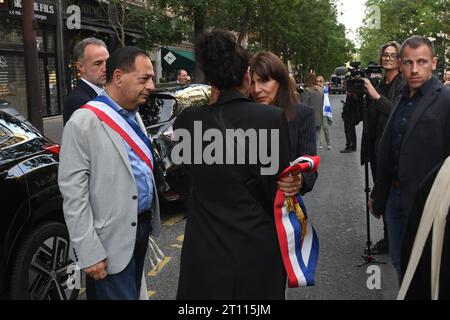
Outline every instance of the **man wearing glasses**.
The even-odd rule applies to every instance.
[[[394,100],[400,93],[401,88],[405,85],[399,70],[400,64],[400,45],[394,41],[390,41],[380,47],[380,63],[383,68],[385,73],[383,79],[375,89],[368,79],[364,79],[366,90],[372,101],[368,104],[369,126],[369,141],[362,141],[362,148],[366,147],[369,154],[372,176],[375,183],[374,190],[372,196],[376,190],[376,171],[378,146],[386,124],[389,117],[394,106]],[[384,215],[383,214],[384,234],[383,238],[374,245],[372,249],[372,253],[377,254],[383,254],[389,252],[387,228]],[[368,203],[369,207],[372,212],[373,202],[373,195]]]

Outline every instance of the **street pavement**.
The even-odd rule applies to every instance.
[[[344,125],[341,118],[342,106],[341,100],[345,100],[345,95],[330,95],[333,112],[333,124],[330,128],[333,150],[320,149],[321,162],[319,176],[313,191],[304,197],[309,216],[317,232],[320,244],[319,260],[315,278],[315,287],[288,289],[286,297],[290,300],[384,300],[395,299],[398,288],[398,280],[388,255],[376,255],[376,262],[385,262],[386,264],[371,263],[360,267],[365,261],[362,257],[367,240],[367,230],[364,188],[365,184],[364,167],[360,165],[360,152],[344,154],[339,152],[345,145]],[[145,268],[149,300],[164,300],[175,299],[177,290],[180,256],[186,219],[184,207],[177,205],[163,205],[162,210],[163,227],[161,236],[155,239],[157,243],[166,256],[159,267],[153,270],[147,260]],[[370,221],[371,239],[374,243],[382,238],[382,221],[371,217]],[[46,123],[45,134],[59,143],[60,135],[57,128],[63,126],[54,119]],[[357,127],[358,145],[361,140],[362,123]],[[79,299],[85,299],[84,289],[82,289]]]

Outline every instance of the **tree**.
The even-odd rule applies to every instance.
[[[423,0],[419,1],[403,0],[366,0],[366,7],[374,5],[380,7],[381,17],[381,29],[372,29],[367,26],[360,28],[360,36],[362,40],[361,47],[359,51],[362,61],[366,63],[371,60],[377,61],[378,57],[378,48],[384,43],[391,40],[395,40],[401,43],[409,37],[413,35],[421,35],[436,39],[435,44],[436,50],[440,55],[440,60],[443,65],[445,58],[443,53],[450,36],[450,2],[447,0]],[[366,11],[366,19],[370,16],[371,12]]]
[[[126,46],[126,32],[130,30],[134,31],[138,30],[142,32],[144,38],[137,43],[144,49],[152,49],[158,44],[163,44],[179,42],[183,39],[183,36],[188,29],[186,25],[178,19],[173,19],[164,9],[158,1],[147,1],[144,7],[134,5],[126,0],[111,0],[107,2],[100,2],[100,5],[107,15],[110,23],[116,34],[116,36],[121,47]]]
[[[248,47],[251,51],[268,50],[273,52],[282,58],[285,62],[290,61],[302,66],[300,72],[306,72],[312,69],[329,76],[336,67],[348,61],[353,44],[345,38],[345,27],[337,22],[337,11],[333,0],[242,0],[238,2],[227,0],[159,0],[159,4],[171,12],[173,19],[179,19],[189,26],[194,37],[207,28],[223,28],[236,32],[240,44],[248,38]],[[200,79],[197,72],[196,79]]]

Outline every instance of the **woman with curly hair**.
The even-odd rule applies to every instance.
[[[278,171],[267,175],[262,175],[263,161],[259,151],[257,164],[226,164],[222,162],[191,164],[192,181],[185,234],[181,257],[180,274],[177,299],[285,299],[286,277],[277,236],[274,218],[274,203],[277,186],[278,174],[289,165],[288,135],[286,119],[279,108],[255,103],[248,98],[250,85],[249,54],[237,44],[235,36],[228,31],[214,30],[202,35],[196,43],[196,54],[206,78],[220,93],[217,101],[208,107],[187,108],[180,115],[174,124],[174,130],[183,129],[193,136],[200,122],[202,133],[213,130],[223,133],[231,129],[246,132],[254,129],[260,136],[267,134],[269,149],[269,154],[278,158]],[[294,194],[300,190],[299,180],[293,176],[281,182],[280,190],[288,194]],[[256,145],[233,143],[232,148],[249,159],[255,150]],[[269,132],[278,132],[279,136],[275,140],[271,139]]]

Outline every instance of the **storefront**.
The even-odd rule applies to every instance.
[[[23,41],[22,35],[21,2],[16,0],[11,2],[9,10],[0,12],[0,99],[8,101],[23,115],[26,117],[28,108],[27,103],[27,98]],[[35,16],[38,23],[37,34],[38,58],[39,67],[40,87],[42,99],[42,112],[44,117],[61,114],[61,107],[58,102],[59,92],[57,85],[56,27],[56,5],[55,0],[39,0],[35,2]]]
[[[62,114],[64,98],[71,92],[79,76],[76,70],[72,52],[75,44],[82,39],[92,36],[104,40],[110,52],[120,46],[115,32],[109,22],[107,4],[92,0],[35,0],[35,16],[37,23],[37,39],[39,66],[40,87],[42,99],[42,117],[48,117]],[[7,5],[0,6],[0,99],[8,101],[24,116],[28,117],[27,94],[22,31],[22,10],[21,6],[22,0],[8,0]],[[81,12],[81,29],[68,29],[66,21],[69,17],[67,6],[75,5],[79,7]],[[138,38],[142,38],[142,33],[134,30],[126,30],[125,44],[133,46]],[[62,4],[62,14],[58,20],[58,10]]]
[[[172,48],[161,47],[161,55],[162,77],[169,81],[174,81],[176,78],[176,74],[178,70],[183,69],[187,71],[192,79],[195,71],[195,59],[193,51],[184,50],[176,48],[170,47]]]

